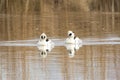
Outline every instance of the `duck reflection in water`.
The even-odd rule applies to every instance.
[[[49,52],[51,52],[51,50],[55,47],[51,46],[37,46],[38,50],[40,51],[40,55],[42,58],[46,58]]]
[[[65,46],[68,52],[68,54],[69,58],[73,58],[75,56],[75,52],[79,50],[80,47],[82,47],[82,44],[66,44]]]

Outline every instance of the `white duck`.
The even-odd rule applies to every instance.
[[[65,42],[67,44],[82,44],[82,40],[75,36],[74,32],[70,31],[68,31],[68,37]]]
[[[46,34],[44,33],[43,32],[40,36],[40,38],[37,44],[40,46],[49,46],[53,44],[53,42],[49,39],[48,39]]]

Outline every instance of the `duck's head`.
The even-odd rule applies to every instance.
[[[47,35],[44,33],[43,32],[40,36],[40,40],[46,40],[47,39]]]
[[[68,31],[68,37],[72,38],[76,37],[75,36],[74,32],[70,31]]]

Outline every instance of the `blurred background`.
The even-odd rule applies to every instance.
[[[0,41],[26,40],[34,39],[39,38],[39,35],[44,31],[49,37],[58,39],[66,38],[68,29],[75,32],[77,36],[84,40],[88,38],[99,38],[101,39],[109,37],[113,38],[114,37],[120,37],[120,0],[0,0]],[[120,45],[88,45],[90,46],[85,45],[79,49],[76,53],[74,58],[69,58],[65,47],[56,47],[48,54],[47,58],[44,59],[40,57],[38,49],[35,47],[0,47],[0,80],[57,80],[112,80],[120,80]]]

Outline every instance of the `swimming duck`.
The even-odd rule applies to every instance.
[[[43,32],[40,36],[40,38],[37,44],[40,46],[47,46],[53,44],[53,42],[46,37],[48,36],[44,33]]]

